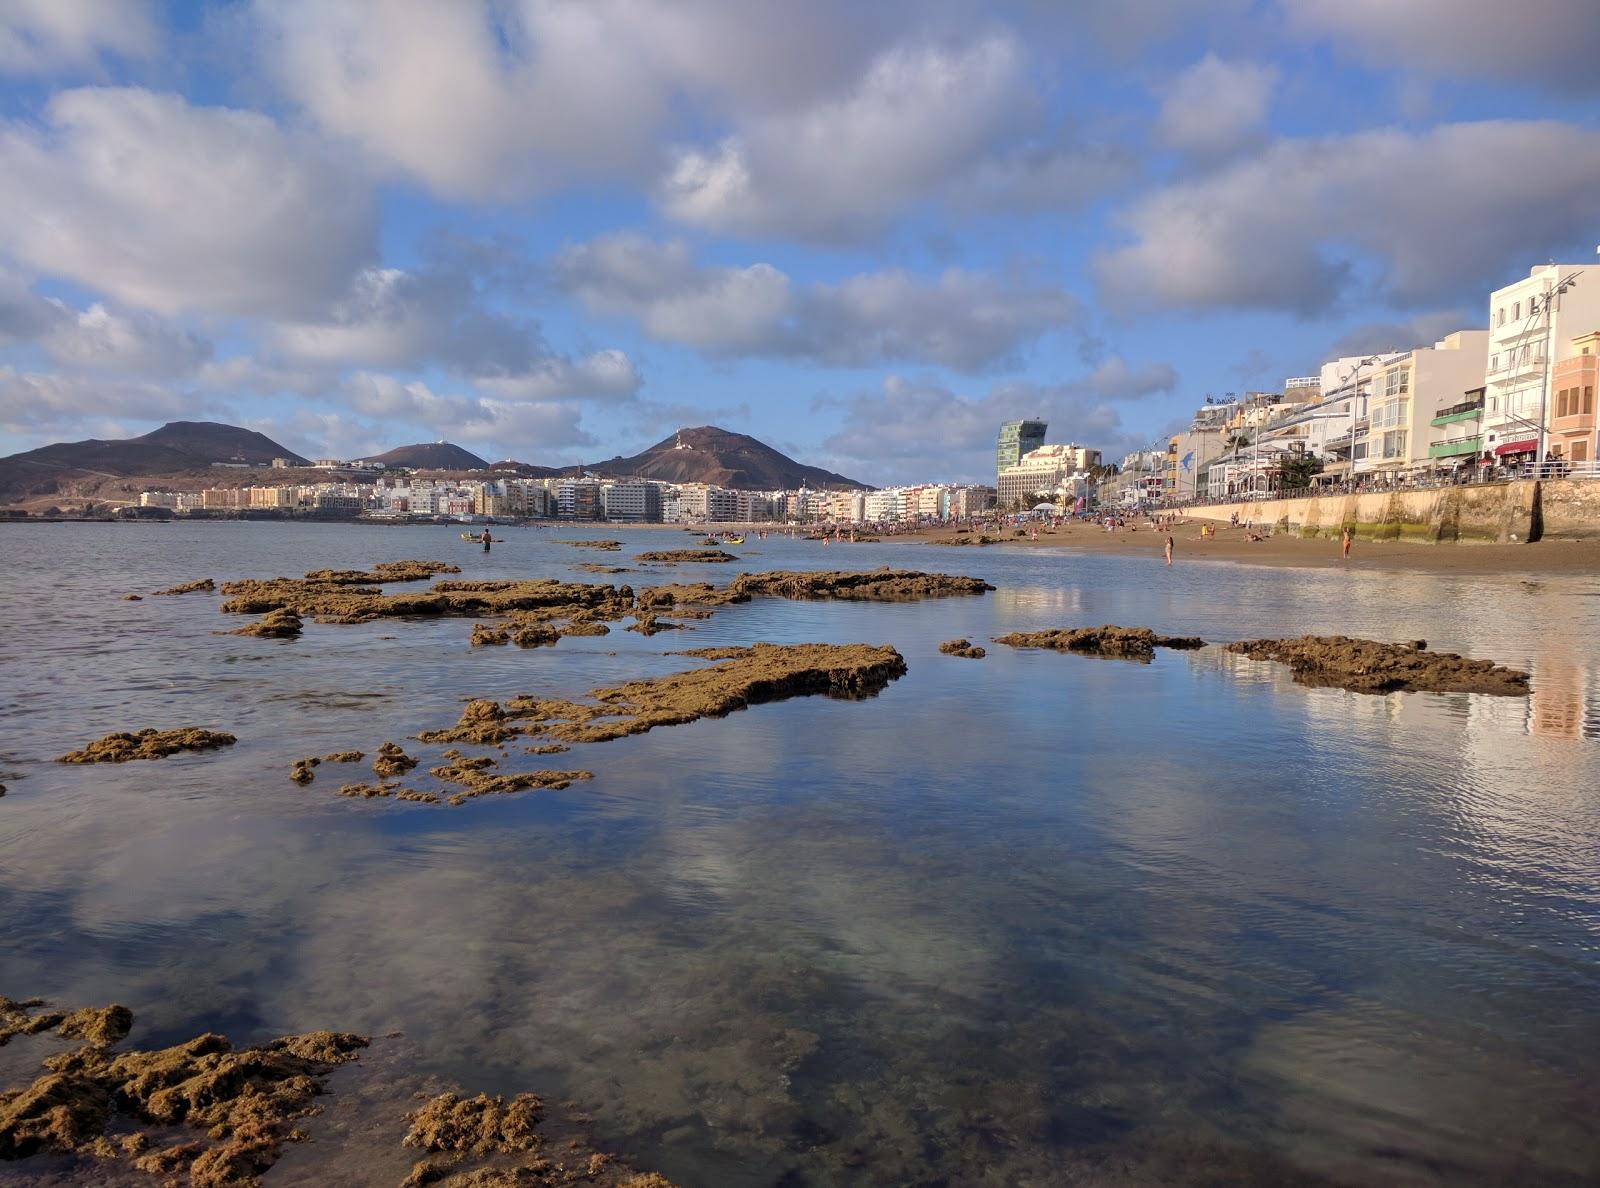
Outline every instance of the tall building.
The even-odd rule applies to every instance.
[[[1489,295],[1489,362],[1482,425],[1484,450],[1500,460],[1532,461],[1544,435],[1547,454],[1555,443],[1547,435],[1556,407],[1553,367],[1581,353],[1578,339],[1600,328],[1600,270],[1593,266],[1551,264],[1532,267],[1528,276]]]
[[[1041,420],[1018,420],[1003,423],[1000,428],[997,443],[996,466],[997,474],[1007,468],[1016,466],[1024,455],[1044,445],[1047,423]]]

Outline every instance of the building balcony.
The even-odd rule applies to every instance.
[[[1482,434],[1472,435],[1429,444],[1427,456],[1431,459],[1475,455],[1482,451]]]
[[[1435,427],[1480,418],[1484,407],[1482,400],[1476,400],[1459,403],[1439,410],[1431,419],[1430,423]]]

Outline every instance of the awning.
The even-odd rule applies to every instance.
[[[1520,441],[1503,443],[1495,447],[1494,452],[1495,456],[1502,456],[1534,451],[1537,447],[1537,438]]]

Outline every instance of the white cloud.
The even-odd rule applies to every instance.
[[[1174,183],[1137,202],[1122,219],[1135,241],[1096,260],[1097,279],[1110,300],[1127,307],[1265,308],[1309,315],[1334,307],[1366,266],[1375,272],[1378,295],[1401,306],[1478,294],[1554,253],[1564,254],[1591,242],[1594,195],[1600,191],[1600,132],[1552,121],[1491,121],[1441,126],[1421,134],[1389,129],[1317,139],[1282,140],[1207,177]]]
[[[20,371],[8,365],[0,365],[0,430],[35,437],[46,428],[56,433],[73,431],[92,419],[156,421],[193,416],[216,405],[197,396],[159,383],[106,377]]]
[[[474,387],[503,403],[534,403],[576,399],[629,401],[638,394],[643,381],[631,359],[619,349],[605,349],[577,359],[560,356],[547,356],[522,371],[475,377]]]
[[[1424,313],[1403,320],[1361,323],[1346,330],[1319,358],[1332,359],[1355,355],[1365,355],[1432,344],[1452,332],[1463,329],[1483,328],[1484,316],[1483,311],[1446,310]]]
[[[214,314],[292,314],[336,296],[374,251],[377,214],[367,185],[314,142],[283,132],[266,116],[240,110],[193,107],[180,97],[133,88],[89,88],[59,92],[46,105],[43,127],[23,120],[0,126],[0,247],[39,271],[79,282],[127,304],[169,313],[193,308]]]
[[[37,74],[68,68],[99,69],[106,54],[129,58],[147,58],[155,53],[159,39],[152,0],[0,0],[0,73]]]
[[[210,357],[212,347],[206,339],[161,317],[143,312],[117,313],[96,302],[83,311],[75,311],[58,301],[49,301],[58,316],[38,340],[54,361],[65,368],[150,376],[177,376],[190,374]]]
[[[1254,141],[1261,133],[1280,74],[1275,67],[1246,62],[1229,62],[1209,54],[1177,76],[1167,94],[1159,114],[1157,129],[1161,140],[1170,147],[1204,160],[1227,156]]]
[[[681,222],[714,230],[747,234],[781,234],[821,240],[852,239],[881,228],[906,207],[922,201],[977,166],[991,154],[997,141],[1012,137],[1027,107],[1022,48],[1012,36],[996,33],[956,50],[934,45],[898,46],[879,56],[845,96],[825,98],[809,107],[756,120],[712,149],[684,148],[658,187],[664,211]]]
[[[799,285],[769,263],[737,268],[700,266],[682,242],[659,243],[634,234],[617,234],[565,249],[556,260],[556,276],[565,289],[593,312],[637,317],[648,335],[715,354],[795,358],[831,366],[862,366],[890,360],[911,360],[973,371],[1013,361],[1039,335],[1072,322],[1079,310],[1075,299],[1058,288],[985,273],[952,269],[931,280],[900,270],[861,274],[834,284]]]
[[[813,101],[857,73],[875,48],[902,31],[917,7],[902,1],[862,6],[846,0],[819,0],[801,5],[772,0],[484,0],[258,0],[254,9],[270,71],[292,99],[329,133],[353,141],[384,166],[416,178],[436,193],[452,198],[499,199],[549,191],[579,179],[644,177],[657,165],[656,135],[682,118],[683,105],[758,111]]]
[[[581,427],[581,410],[576,406],[562,402],[512,401],[469,395],[440,394],[421,381],[403,381],[385,374],[360,372],[350,377],[341,388],[342,399],[354,412],[377,420],[381,434],[393,444],[398,426],[425,427],[430,438],[491,445],[498,456],[506,456],[505,451],[555,449],[592,444],[593,440]]]
[[[1020,382],[999,384],[978,395],[963,395],[938,384],[916,382],[894,374],[885,379],[880,390],[859,393],[843,402],[844,419],[839,430],[823,444],[840,465],[872,472],[868,480],[881,483],[923,480],[938,476],[951,480],[993,480],[993,441],[1001,421],[1023,416],[1046,418],[1051,441],[1073,441],[1101,449],[1110,459],[1145,443],[1122,427],[1121,404],[1172,389],[1178,377],[1168,364],[1131,365],[1113,358],[1085,376],[1055,386]]]
[[[1376,68],[1416,71],[1478,79],[1484,76],[1550,88],[1592,91],[1600,87],[1600,20],[1593,0],[1405,0],[1281,0],[1291,30],[1307,37],[1330,39],[1349,54]]]

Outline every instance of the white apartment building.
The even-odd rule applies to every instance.
[[[1573,340],[1600,328],[1600,269],[1592,265],[1552,264],[1532,267],[1527,277],[1493,292],[1489,298],[1488,366],[1482,423],[1484,452],[1502,461],[1532,461],[1539,447],[1542,430],[1547,432],[1553,403],[1551,374],[1555,364],[1578,353]]]
[[[1372,365],[1372,382],[1368,393],[1369,417],[1367,468],[1374,471],[1406,469],[1427,463],[1431,457],[1455,456],[1432,451],[1431,421],[1444,410],[1457,408],[1467,399],[1467,393],[1483,386],[1489,337],[1486,331],[1461,329],[1427,347],[1421,347]],[[1459,453],[1473,453],[1471,449],[1451,446]]]
[[[1000,507],[1012,506],[1019,501],[1029,502],[1034,495],[1054,493],[1067,477],[1083,469],[1082,460],[1091,455],[1098,465],[1099,452],[1070,444],[1047,444],[1023,455],[1017,464],[1000,470],[997,476],[997,496]]]

